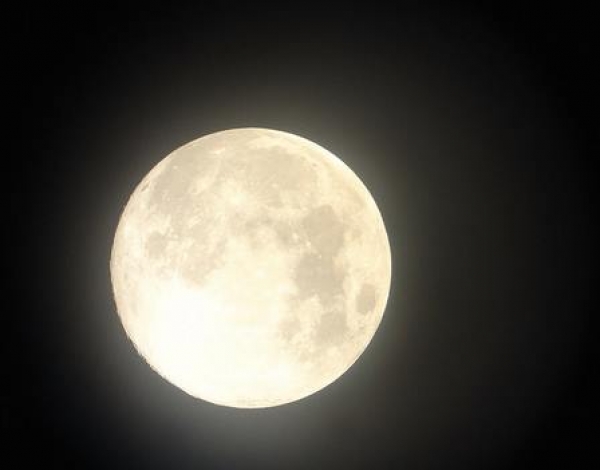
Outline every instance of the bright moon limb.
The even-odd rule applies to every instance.
[[[348,370],[369,344],[382,318],[389,293],[391,277],[391,253],[383,220],[374,200],[359,178],[336,156],[311,141],[289,133],[261,128],[240,128],[210,134],[178,148],[156,165],[137,186],[123,211],[115,235],[110,264],[115,301],[124,328],[140,354],[164,378],[192,396],[220,405],[243,408],[271,407],[299,400],[326,387]]]

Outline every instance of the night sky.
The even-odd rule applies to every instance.
[[[194,8],[144,2],[143,8],[115,7],[29,5],[4,11],[3,74],[9,81],[3,113],[9,135],[2,166],[10,213],[4,217],[9,299],[4,304],[3,356],[10,365],[2,377],[2,439],[0,464],[3,468],[146,469],[579,469],[600,468],[596,451],[600,430],[593,386],[599,377],[591,354],[597,331],[592,328],[592,221],[593,157],[598,157],[598,79],[593,73],[599,53],[591,10],[571,5],[488,9],[405,7],[334,8],[297,1],[294,7],[197,1]],[[346,374],[318,394],[280,408],[243,410],[216,406],[190,397],[161,378],[137,354],[120,324],[112,297],[108,262],[117,219],[132,190],[151,167],[178,146],[213,131],[247,126],[279,129],[307,137],[335,153],[359,175],[379,204],[390,238],[393,260],[392,288],[385,316],[369,348]]]

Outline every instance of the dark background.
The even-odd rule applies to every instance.
[[[3,109],[10,135],[3,165],[10,212],[6,217],[9,296],[3,314],[8,323],[2,342],[9,367],[2,379],[2,468],[23,468],[40,463],[44,468],[295,469],[597,468],[598,416],[591,387],[599,379],[590,344],[598,337],[591,324],[591,232],[592,158],[598,156],[597,77],[592,74],[598,58],[592,11],[576,5],[487,9],[400,6],[372,7],[267,4],[239,7],[236,2],[197,2],[193,8],[146,2],[134,7],[53,6],[28,4],[5,11],[3,66],[8,103]],[[108,268],[112,237],[122,208],[134,187],[150,168],[174,148],[209,132],[243,126],[268,127],[298,133],[333,151],[359,174],[378,202],[388,229],[393,253],[393,284],[385,317],[369,349],[339,381],[311,397],[276,409],[242,410],[219,407],[189,397],[160,378],[138,357],[120,325],[112,299]]]

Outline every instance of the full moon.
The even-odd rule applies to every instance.
[[[194,397],[220,405],[241,408],[273,407],[302,399],[326,387],[347,371],[368,346],[381,322],[389,293],[391,278],[391,252],[383,219],[373,197],[355,173],[332,153],[309,140],[289,133],[261,128],[241,128],[212,133],[176,149],[153,168],[136,187],[122,213],[115,234],[110,263],[111,278],[117,310],[126,333],[148,364],[168,381]]]

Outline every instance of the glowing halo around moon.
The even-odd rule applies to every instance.
[[[273,407],[298,400],[326,387],[348,370],[369,344],[383,317],[391,282],[391,252],[382,217],[370,193],[356,175],[333,154],[309,140],[285,132],[256,128],[240,128],[210,134],[176,149],[149,172],[133,192],[121,216],[114,239],[110,263],[111,277],[117,310],[127,335],[151,367],[173,384],[192,396],[220,405],[242,408]]]

